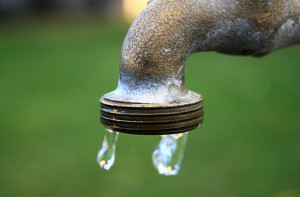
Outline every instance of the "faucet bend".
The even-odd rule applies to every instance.
[[[282,1],[272,0],[153,0],[139,15],[130,28],[125,38],[121,52],[119,84],[116,90],[103,96],[100,101],[102,105],[101,110],[101,121],[107,127],[127,133],[146,134],[176,133],[190,130],[199,126],[203,119],[202,102],[202,97],[186,88],[184,82],[185,62],[191,54],[198,51],[216,51],[222,53],[234,55],[244,55],[261,56],[280,48],[300,42],[300,0],[286,0]],[[166,122],[171,123],[168,127]]]

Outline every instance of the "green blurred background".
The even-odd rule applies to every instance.
[[[91,19],[71,20],[64,21],[43,19],[32,22],[1,22],[0,39],[0,113],[1,118],[0,141],[0,196],[20,196],[24,197],[45,196],[53,197],[68,196],[145,196],[171,196],[240,197],[300,197],[300,123],[299,119],[300,99],[299,87],[300,83],[299,46],[293,46],[260,58],[229,56],[210,52],[194,54],[188,59],[186,71],[186,81],[188,88],[202,94],[204,98],[205,116],[204,125],[190,133],[181,170],[178,176],[170,177],[160,176],[153,167],[151,157],[152,152],[159,141],[160,136],[140,136],[120,134],[117,148],[115,164],[109,172],[101,169],[96,162],[96,156],[103,140],[104,128],[99,122],[99,98],[104,94],[115,89],[117,85],[119,56],[123,40],[130,25],[121,19],[115,20],[108,20],[102,17],[96,17]]]

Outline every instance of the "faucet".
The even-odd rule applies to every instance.
[[[152,0],[134,21],[126,36],[121,50],[119,83],[116,90],[105,95],[100,99],[101,107],[101,121],[106,128],[114,131],[132,134],[155,135],[171,134],[187,132],[199,127],[203,120],[203,113],[202,96],[187,89],[184,82],[185,74],[185,65],[188,58],[193,52],[208,51],[216,51],[220,53],[233,55],[262,56],[280,48],[300,42],[300,0]]]
[[[151,0],[147,6],[134,21],[126,36],[121,50],[119,83],[115,91],[105,94],[100,100],[101,121],[107,130],[102,146],[98,154],[97,161],[101,167],[107,170],[113,165],[115,158],[115,146],[119,132],[146,135],[161,135],[162,139],[152,154],[153,163],[159,173],[167,176],[178,174],[183,155],[188,132],[200,126],[203,120],[203,111],[202,96],[187,89],[184,82],[185,76],[185,65],[188,58],[193,52],[208,51],[216,51],[224,54],[253,56],[257,57],[265,55],[275,50],[300,42],[300,0]]]

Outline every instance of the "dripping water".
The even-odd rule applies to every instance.
[[[115,152],[116,144],[119,132],[115,132],[109,129],[106,130],[105,134],[101,149],[100,150],[98,153],[97,159],[97,163],[101,166],[100,167],[106,170],[109,170],[112,166],[114,164],[115,158]]]
[[[161,135],[161,139],[158,145],[152,154],[152,158],[154,166],[158,170],[159,174],[167,176],[173,175],[177,175],[180,169],[180,166],[183,158],[185,145],[187,140],[187,132],[185,133],[166,135]],[[115,154],[116,144],[119,133],[108,129],[105,133],[104,139],[100,150],[97,157],[97,162],[102,169],[109,170],[114,163],[115,159]]]
[[[181,134],[163,135],[161,136],[162,138],[159,144],[154,151],[152,155],[153,164],[160,174],[168,176],[173,175],[177,175],[180,169],[180,166],[183,158],[185,145],[186,143],[187,137],[187,133],[179,133]]]

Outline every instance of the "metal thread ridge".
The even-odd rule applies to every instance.
[[[115,131],[126,133],[134,134],[149,135],[157,135],[158,131],[161,134],[172,134],[186,132],[195,129],[199,127],[203,120],[203,114],[202,99],[198,102],[190,104],[179,106],[165,107],[157,105],[144,104],[148,107],[137,107],[136,105],[140,106],[140,104],[136,104],[132,103],[128,105],[129,103],[124,104],[123,102],[112,101],[102,98],[101,100],[100,115],[101,121],[104,126]]]

